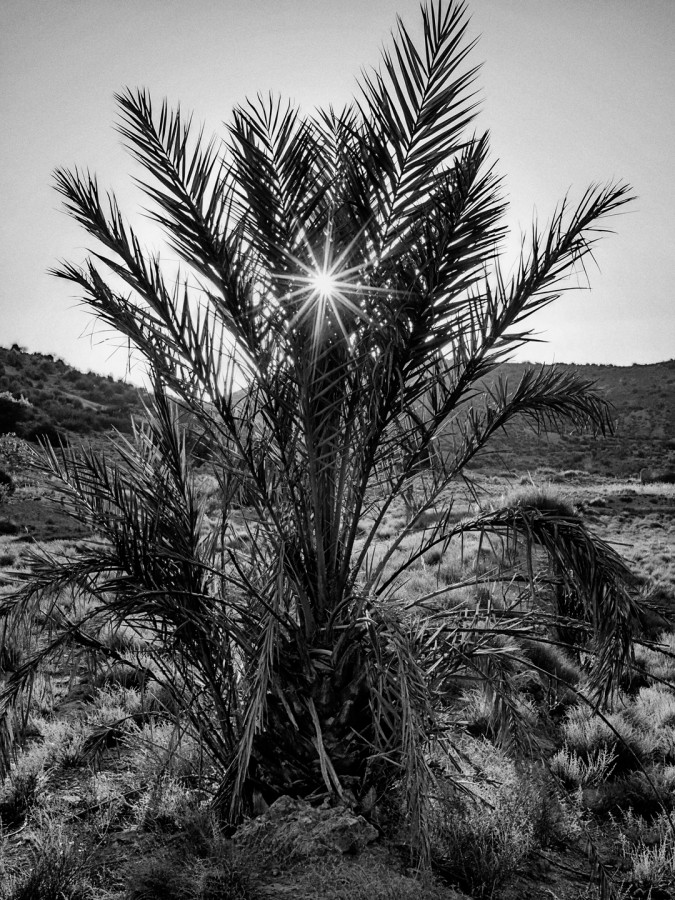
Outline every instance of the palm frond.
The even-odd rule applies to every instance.
[[[178,107],[173,113],[164,100],[156,119],[151,99],[147,91],[128,89],[116,96],[121,112],[120,134],[125,138],[132,153],[153,180],[139,182],[158,208],[153,217],[164,226],[174,248],[193,266],[221,287],[229,269],[228,233],[231,227],[232,183],[214,137],[205,144],[202,129],[193,138],[192,117],[185,118]]]
[[[362,75],[363,109],[368,151],[367,164],[381,225],[382,246],[402,238],[413,216],[424,216],[426,198],[433,193],[433,183],[438,170],[463,146],[460,137],[475,116],[475,102],[468,92],[477,72],[476,68],[458,72],[472,46],[464,40],[468,25],[463,4],[449,4],[445,9],[439,3],[423,9],[424,49],[420,54],[400,19],[392,51],[385,51],[383,59],[387,80],[380,74]]]
[[[529,250],[521,258],[517,274],[509,285],[505,285],[502,278],[498,279],[496,293],[501,308],[495,323],[496,329],[503,334],[520,324],[534,312],[558,298],[557,284],[576,265],[583,265],[585,257],[591,254],[598,237],[609,230],[601,222],[633,199],[630,186],[624,183],[610,183],[605,186],[590,186],[574,210],[568,214],[569,201],[566,197],[555,211],[547,229],[541,232],[534,224]]]
[[[541,547],[555,568],[558,577],[578,605],[578,618],[590,627],[592,636],[590,647],[595,657],[590,674],[590,683],[598,703],[607,703],[617,688],[621,674],[632,659],[632,640],[637,628],[640,605],[637,580],[624,561],[608,544],[588,532],[576,515],[564,515],[557,511],[528,506],[526,497],[522,504],[516,501],[513,505],[486,513],[476,519],[460,523],[454,530],[456,535],[478,532],[524,539],[526,548]],[[527,566],[531,567],[531,549],[526,549]],[[535,592],[531,602],[538,603]]]
[[[236,108],[230,132],[237,182],[247,223],[247,237],[254,249],[262,255],[270,271],[277,275],[283,274],[293,267],[293,256],[318,270],[316,255],[324,248],[316,246],[316,239],[328,222],[320,210],[322,203],[325,211],[325,178],[321,163],[320,146],[315,139],[315,132],[290,104],[283,107],[281,101],[271,97]]]

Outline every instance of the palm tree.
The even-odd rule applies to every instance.
[[[339,113],[331,107],[309,117],[270,95],[236,107],[224,141],[206,141],[179,109],[155,108],[146,90],[120,93],[121,133],[146,175],[141,184],[182,268],[165,267],[160,255],[146,251],[111,194],[102,193],[94,175],[79,170],[55,175],[68,210],[99,245],[82,267],[66,263],[55,273],[75,284],[97,317],[123,335],[146,361],[154,390],[146,421],[129,441],[118,437],[114,455],[47,450],[47,464],[75,513],[108,539],[74,562],[37,562],[29,583],[3,610],[13,617],[65,585],[76,585],[98,599],[85,618],[68,621],[43,654],[73,640],[110,654],[95,634],[104,621],[141,628],[154,652],[155,677],[164,678],[222,772],[217,804],[234,820],[258,792],[268,801],[283,793],[364,798],[393,778],[402,786],[415,832],[423,841],[429,741],[443,735],[438,714],[452,679],[468,669],[490,685],[503,722],[515,724],[508,682],[489,634],[549,635],[557,616],[576,616],[587,650],[597,653],[590,680],[598,700],[611,694],[628,653],[635,608],[628,571],[618,557],[568,513],[523,504],[488,511],[458,523],[447,507],[426,528],[423,521],[493,434],[521,415],[539,429],[569,422],[603,431],[611,427],[606,403],[588,381],[552,367],[529,370],[515,387],[494,372],[530,335],[525,320],[558,297],[563,278],[590,254],[606,218],[630,199],[625,184],[589,188],[575,207],[563,200],[546,227],[536,226],[511,280],[498,265],[505,207],[489,157],[487,136],[471,133],[477,109],[464,3],[452,0],[423,8],[423,41],[417,47],[401,21],[380,70],[362,78],[360,98]],[[426,598],[404,609],[397,596],[402,577],[419,557],[469,533],[498,535],[511,547],[543,547],[569,602],[543,608],[529,550],[528,602],[477,624],[448,612],[418,616]],[[193,478],[190,442],[197,432],[223,488],[223,522],[207,530]],[[412,516],[381,553],[377,529],[415,479],[419,496]],[[420,466],[440,444],[440,462],[420,476]],[[394,556],[412,534],[419,538],[415,550]],[[29,663],[12,680],[16,690],[31,669]]]

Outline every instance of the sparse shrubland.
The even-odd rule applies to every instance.
[[[617,695],[603,722],[586,703],[579,707],[578,691],[585,691],[586,670],[572,648],[514,633],[508,640],[489,634],[488,598],[493,595],[492,616],[504,613],[493,584],[474,583],[478,544],[467,540],[463,549],[452,546],[413,561],[411,569],[424,593],[447,584],[469,583],[427,604],[430,616],[453,605],[471,629],[484,630],[483,652],[509,654],[483,684],[484,673],[467,671],[444,686],[444,715],[453,721],[448,734],[451,752],[429,746],[429,761],[444,792],[443,804],[432,803],[429,810],[430,851],[437,875],[423,885],[405,870],[405,864],[364,849],[352,862],[327,855],[289,863],[282,853],[270,857],[269,847],[256,853],[217,834],[209,807],[219,776],[196,736],[187,732],[174,695],[163,688],[147,646],[153,631],[106,623],[97,634],[103,647],[96,661],[74,647],[60,664],[55,660],[35,679],[23,747],[3,786],[3,822],[8,839],[1,859],[15,888],[20,885],[27,844],[18,843],[22,835],[40,834],[55,819],[91,863],[76,874],[92,896],[130,896],[133,890],[153,896],[199,896],[196,885],[233,884],[234,896],[261,897],[261,882],[291,890],[291,896],[381,896],[452,897],[447,881],[477,896],[518,897],[524,872],[543,869],[560,857],[583,868],[585,835],[594,822],[600,823],[593,839],[616,885],[646,892],[650,883],[664,890],[667,849],[660,846],[675,790],[675,770],[666,753],[673,694],[672,663],[667,654],[674,636],[658,630],[636,646],[636,667],[643,682],[631,693]],[[398,792],[392,789],[372,806],[368,816],[393,847],[405,832]],[[510,748],[490,686],[497,675],[507,680],[511,709],[521,728]],[[91,598],[69,592],[63,594],[58,607],[79,620],[96,611]],[[475,501],[471,492],[454,498],[458,521],[470,516]],[[196,480],[205,503],[216,503],[213,481],[201,476]],[[88,545],[57,545],[54,549],[66,557],[85,553]],[[570,482],[568,498],[584,496],[586,481]],[[503,482],[483,480],[497,498],[506,494]],[[135,866],[132,846],[147,860]],[[49,605],[38,612],[42,622],[49,621]],[[404,584],[401,595],[412,598],[412,588]],[[31,648],[28,643],[17,656],[23,660]],[[470,793],[457,792],[451,785],[462,784]],[[624,748],[610,724],[627,740]],[[614,535],[621,539],[621,520]]]
[[[132,414],[140,413],[142,405],[138,388],[91,372],[87,374],[79,372],[60,360],[38,353],[29,353],[16,347],[9,350],[0,346],[0,438],[9,433],[32,442],[45,439],[57,442],[70,440],[75,434],[81,439],[103,433],[113,428],[124,433],[130,433]]]
[[[499,365],[530,336],[524,321],[557,296],[565,276],[586,257],[605,221],[629,199],[625,185],[590,188],[575,208],[567,200],[533,236],[509,281],[497,259],[504,207],[484,136],[471,137],[473,70],[466,68],[466,19],[460,3],[426,7],[419,52],[401,25],[381,75],[364,76],[362,100],[340,114],[328,109],[311,118],[263,97],[236,109],[223,146],[204,142],[181,112],[154,107],[147,92],[127,90],[119,98],[122,135],[145,171],[157,221],[186,265],[175,289],[93,176],[80,170],[56,175],[68,210],[97,243],[96,256],[56,273],[76,284],[97,316],[125,336],[145,360],[154,392],[141,422],[107,450],[45,447],[41,475],[89,539],[15,560],[20,587],[0,599],[5,644],[0,817],[7,832],[1,864],[10,875],[2,900],[25,896],[202,897],[399,897],[505,896],[535,857],[550,860],[560,845],[581,846],[590,818],[642,816],[671,783],[671,686],[655,681],[652,664],[664,654],[643,628],[649,605],[642,580],[587,521],[607,507],[568,497],[569,474],[511,492],[475,477],[470,465],[499,431],[520,418],[536,428],[612,429],[607,403],[587,378],[554,368],[527,369],[515,385],[499,375]],[[282,809],[297,823],[332,818],[369,836],[360,856],[350,859],[328,844],[326,860],[301,859],[271,824]],[[668,877],[668,845],[653,860],[637,842],[628,852],[634,884]],[[50,836],[30,877],[23,874],[19,830]],[[58,810],[60,831],[46,823]]]

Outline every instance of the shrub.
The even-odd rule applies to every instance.
[[[623,713],[609,712],[599,713],[585,703],[568,710],[563,727],[564,739],[568,747],[587,763],[602,750],[609,751],[615,758],[615,769],[617,773],[631,771],[640,767],[642,763],[648,760],[654,749],[653,735],[633,724]]]
[[[14,481],[10,475],[2,469],[0,469],[0,503],[3,498],[11,495],[15,490],[15,486]]]
[[[29,467],[35,460],[35,451],[24,441],[19,438],[16,434],[9,433],[7,434],[0,434],[0,467],[4,470],[6,474],[15,479],[17,475]]]
[[[33,863],[25,876],[12,879],[11,883],[0,888],[2,900],[88,900],[91,896],[91,889],[83,875],[82,863],[72,845],[61,845],[41,847],[34,853]]]
[[[531,853],[551,838],[561,817],[550,788],[534,768],[524,770],[521,777],[507,756],[488,743],[464,743],[461,747],[476,768],[466,782],[471,794],[452,792],[432,807],[431,818],[432,861],[435,869],[449,881],[478,898],[492,898],[526,862]]]
[[[554,754],[550,761],[550,770],[567,788],[575,788],[594,787],[602,783],[612,774],[617,758],[614,751],[605,746],[588,755],[585,759],[579,756],[577,752],[565,746]]]
[[[503,498],[503,505],[511,507],[521,507],[529,509],[536,509],[547,512],[551,512],[574,518],[575,512],[571,501],[562,494],[547,487],[533,486],[519,489],[508,494]]]
[[[536,666],[544,676],[548,676],[552,682],[552,693],[558,701],[564,694],[566,686],[577,686],[580,679],[580,669],[564,650],[556,644],[533,640],[523,640],[522,644],[524,653]]]
[[[143,861],[136,865],[128,882],[126,900],[257,900],[258,894],[250,885],[252,880],[248,865],[239,863],[227,847],[220,846],[211,848],[211,854],[206,859],[175,858],[159,855]]]
[[[635,658],[640,670],[646,673],[646,677],[652,676],[663,681],[673,683],[675,682],[675,633],[662,630],[653,642],[648,645],[638,643],[635,648]]]
[[[435,824],[432,834],[432,860],[435,870],[475,898],[492,898],[497,889],[503,886],[525,862],[535,846],[532,824],[522,815],[522,807],[514,801],[503,800],[498,806],[496,814],[480,806],[471,809],[466,804],[460,809],[450,810],[442,823]]]
[[[48,779],[48,773],[45,765],[48,755],[48,750],[39,744],[20,756],[13,770],[4,780],[0,788],[0,821],[4,827],[14,828],[23,822],[27,814],[38,801],[41,793]]]
[[[0,535],[13,535],[19,533],[20,527],[17,523],[10,519],[0,518]]]
[[[619,817],[618,824],[619,829],[618,846],[628,872],[624,885],[628,896],[669,897],[675,887],[675,844],[673,839],[672,824],[667,814],[663,813],[647,821],[630,810]]]
[[[631,881],[641,887],[643,891],[648,891],[652,896],[656,896],[657,892],[664,896],[668,896],[675,887],[675,848],[671,841],[663,841],[657,845],[649,847],[645,846],[635,848],[630,852],[631,874]]]
[[[0,392],[0,434],[15,432],[22,422],[30,418],[31,412],[31,405],[23,396],[19,398],[14,397],[9,391]]]
[[[627,708],[626,714],[639,728],[657,731],[675,725],[675,695],[668,687],[661,685],[642,687],[633,701]]]

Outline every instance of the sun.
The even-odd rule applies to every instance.
[[[313,292],[323,299],[327,299],[335,295],[339,288],[338,282],[329,271],[323,270],[312,275],[310,279],[310,284]]]
[[[361,232],[354,235],[349,243],[337,253],[332,234],[332,223],[324,231],[323,247],[312,246],[303,233],[302,257],[286,251],[288,266],[286,271],[273,274],[273,279],[289,286],[280,293],[279,299],[288,316],[286,320],[291,331],[300,328],[308,328],[317,349],[325,341],[334,342],[338,334],[349,343],[359,326],[370,321],[368,305],[370,295],[380,292],[390,293],[391,289],[371,285],[367,270],[372,266],[358,258],[355,265],[349,265],[348,261],[361,236]]]

